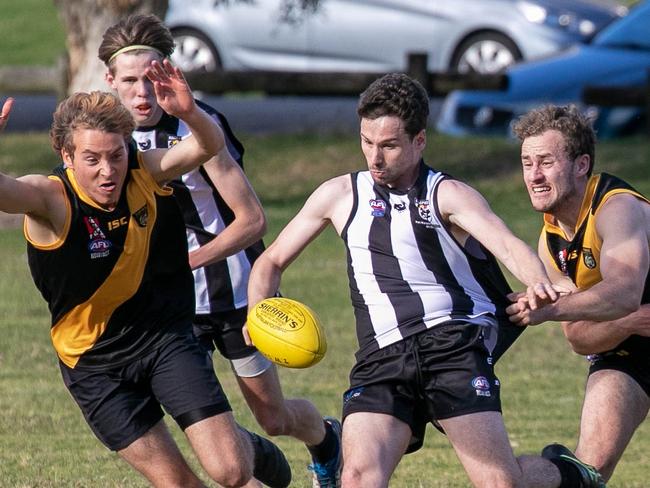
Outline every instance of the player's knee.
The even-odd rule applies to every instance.
[[[341,482],[342,486],[349,487],[359,487],[363,486],[363,474],[360,470],[344,465],[341,475]]]
[[[382,475],[380,471],[373,469],[364,469],[346,461],[343,466],[343,469],[341,475],[341,484],[346,487],[355,488],[369,487],[370,486],[379,488],[387,485],[387,476]]]
[[[281,412],[267,410],[254,413],[259,424],[267,435],[272,436],[286,435],[287,433],[285,417]]]
[[[202,461],[203,468],[209,476],[221,486],[232,487],[245,485],[253,476],[253,462],[251,458],[243,453],[230,456],[226,456],[212,457],[208,462]]]
[[[244,486],[252,477],[252,467],[250,463],[242,462],[231,462],[227,464],[215,464],[208,466],[204,466],[205,469],[210,478],[220,485],[228,488]]]

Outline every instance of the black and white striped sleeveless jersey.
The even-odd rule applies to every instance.
[[[497,325],[497,321],[505,319],[506,295],[510,289],[494,257],[471,237],[463,247],[449,232],[438,211],[437,192],[439,183],[448,176],[434,170],[421,163],[420,173],[414,186],[407,192],[394,191],[375,184],[369,172],[365,171],[351,174],[354,200],[352,212],[341,234],[347,246],[348,272],[351,297],[356,319],[359,345],[358,358],[434,326],[458,319],[482,325]]]
[[[225,203],[212,183],[202,166],[171,182],[175,196],[181,207],[186,226],[188,244],[190,252],[210,241],[234,220],[234,213]],[[252,264],[264,249],[262,241],[258,241],[250,247],[219,262],[194,270],[194,276],[197,314],[205,314],[233,310],[247,306],[247,284]],[[167,148],[190,135],[190,131],[183,121],[164,113],[160,121],[154,127],[139,127],[133,133],[133,137],[136,141],[140,150],[144,151],[155,148]],[[223,130],[228,149],[233,158],[243,167],[242,159],[244,148],[234,135],[225,117],[207,104],[197,101],[198,106],[212,116],[219,124]]]

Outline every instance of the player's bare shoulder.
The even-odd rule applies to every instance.
[[[344,174],[330,179],[321,184],[312,196],[317,198],[319,205],[327,219],[329,219],[336,230],[340,234],[351,212],[353,202],[352,181],[349,174]]]
[[[487,203],[482,195],[475,189],[469,185],[461,181],[451,178],[447,178],[439,183],[437,195],[437,202],[439,210],[442,216],[446,221],[452,216],[464,213],[482,210],[487,206]]]
[[[40,175],[27,175],[17,179],[31,189],[30,201],[25,203],[25,224],[25,229],[32,241],[41,245],[48,245],[58,240],[64,230],[70,211],[70,207],[65,196],[65,191],[63,183],[59,178]]]
[[[621,193],[610,196],[598,209],[595,214],[596,224],[599,234],[607,233],[607,229],[612,229],[613,233],[620,232],[621,227],[627,227],[639,229],[645,227],[650,240],[650,203],[646,200],[629,193]]]

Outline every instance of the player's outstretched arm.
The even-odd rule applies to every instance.
[[[633,313],[639,308],[650,263],[647,230],[650,224],[650,206],[630,195],[620,194],[610,198],[596,214],[596,230],[602,240],[599,268],[602,280],[589,288],[571,294],[548,306],[547,320],[568,321],[588,320],[593,321],[612,321]]]
[[[282,273],[299,255],[310,242],[315,239],[331,222],[339,234],[349,214],[352,203],[351,185],[349,175],[343,175],[327,181],[321,185],[313,192],[297,215],[288,223],[275,240],[255,262],[249,279],[248,292],[249,308],[262,300],[275,295],[279,289]]]
[[[204,163],[219,153],[225,144],[223,133],[220,128],[208,114],[197,106],[189,86],[180,70],[172,65],[167,59],[162,62],[153,61],[146,74],[153,84],[158,104],[167,113],[183,120],[192,132],[192,136],[185,139],[168,150],[153,150],[142,153],[145,164],[156,180],[160,182],[168,181],[177,177]]]
[[[228,149],[224,147],[217,156],[205,163],[203,167],[224,201],[233,212],[234,220],[212,240],[189,254],[190,264],[193,269],[220,261],[248,247],[260,239],[266,231],[266,220],[263,209],[253,189],[243,171],[229,153]]]
[[[615,345],[630,334],[617,329],[603,327],[598,339],[583,346],[577,345],[586,338],[586,332],[581,331],[590,324],[601,322],[622,324],[616,320],[634,313],[639,308],[647,274],[650,266],[647,229],[650,225],[650,206],[630,195],[615,195],[603,206],[596,216],[596,229],[602,240],[599,268],[603,279],[588,289],[580,290],[562,297],[555,302],[536,310],[527,310],[521,306],[521,301],[507,309],[511,321],[524,325],[535,325],[549,320],[575,323],[565,330],[572,336],[568,338],[581,350],[593,350],[596,344]],[[539,252],[542,257],[550,260],[545,243],[540,239]],[[608,330],[612,335],[608,338],[602,337]]]
[[[576,353],[586,355],[599,353],[613,349],[630,336],[635,335],[650,337],[650,304],[644,304],[636,311],[620,319],[605,322],[585,321],[563,322],[563,329],[567,339]]]
[[[492,211],[487,202],[477,191],[465,184],[455,180],[446,180],[440,183],[438,202],[443,218],[447,218],[451,223],[459,227],[472,236],[484,246],[513,273],[516,278],[529,288],[527,294],[529,306],[533,309],[537,308],[537,301],[555,301],[558,296],[542,263],[532,248],[516,237],[499,217]]]
[[[48,236],[57,235],[64,225],[66,208],[61,184],[42,175],[28,175],[16,178],[0,173],[0,211],[13,214],[25,214],[40,225]],[[5,102],[0,113],[0,130],[3,130],[6,125],[13,106],[13,99],[9,98]]]
[[[547,305],[555,302],[548,300],[542,300],[538,299],[537,308],[533,309],[530,307],[528,297],[530,290],[524,292],[512,293],[507,297],[513,302],[506,310],[509,316],[509,320],[519,326],[537,325],[546,321]],[[542,234],[538,241],[538,255],[547,273],[553,284],[555,291],[561,296],[578,291],[569,277],[565,275],[556,267],[551,256],[548,251]]]

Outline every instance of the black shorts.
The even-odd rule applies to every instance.
[[[614,350],[602,354],[598,354],[587,356],[591,363],[589,374],[602,370],[611,369],[625,373],[637,382],[650,398],[650,338],[635,335],[628,338]]]
[[[244,358],[254,354],[257,350],[255,347],[246,345],[242,333],[242,329],[246,321],[247,315],[247,308],[242,308],[226,312],[216,312],[209,314],[200,314],[195,316],[193,328],[194,333],[204,347],[212,353],[217,348],[223,357],[230,360]]]
[[[414,452],[422,446],[426,423],[482,411],[501,411],[499,382],[494,373],[491,356],[484,342],[483,326],[455,322],[436,327],[381,349],[356,363],[350,374],[350,388],[344,393],[343,417],[356,412],[367,412],[388,414],[410,425],[412,434],[407,453]]]
[[[215,375],[210,355],[200,347],[195,337],[186,333],[144,355],[139,359],[126,365],[103,371],[72,369],[60,362],[64,383],[79,406],[87,422],[99,440],[112,450],[116,451],[124,448],[143,435],[164,417],[161,405],[175,420],[182,429],[206,418],[231,410],[229,403]]]
[[[499,322],[498,333],[496,345],[492,353],[494,363],[495,365],[504,354],[514,343],[527,328],[526,326],[519,326],[512,323],[506,319]]]

